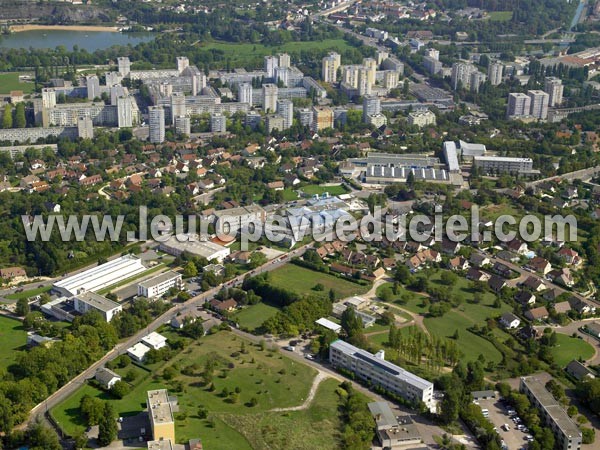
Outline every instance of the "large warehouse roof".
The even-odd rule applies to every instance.
[[[126,255],[121,257],[54,283],[53,289],[65,296],[72,296],[89,291],[94,292],[129,278],[146,270],[139,258],[133,255]]]

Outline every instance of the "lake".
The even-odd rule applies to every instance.
[[[135,45],[141,42],[145,42],[153,40],[157,34],[153,33],[125,33],[105,31],[84,31],[62,30],[31,30],[1,36],[0,41],[0,48],[54,48],[60,45],[64,46],[71,51],[74,45],[78,45],[80,49],[85,49],[90,53],[100,49],[104,49],[114,45]]]

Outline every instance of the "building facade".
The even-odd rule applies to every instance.
[[[182,275],[173,271],[168,271],[148,280],[142,282],[138,284],[138,295],[151,299],[160,297],[172,288],[179,290],[183,289]]]

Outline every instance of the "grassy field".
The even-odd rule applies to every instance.
[[[220,417],[226,422],[245,436],[254,450],[289,449],[304,450],[341,448],[340,435],[341,424],[337,412],[339,399],[336,390],[339,382],[329,379],[322,382],[312,403],[307,410],[288,412],[275,412],[252,415],[225,415]]]
[[[21,324],[18,320],[0,316],[0,340],[2,343],[2,350],[0,350],[0,368],[6,368],[15,361],[15,351],[26,344],[26,333]]]
[[[304,193],[308,195],[321,195],[327,192],[328,193],[333,196],[344,194],[348,192],[344,186],[340,184],[340,185],[327,186],[315,185],[308,185],[301,188]]]
[[[557,345],[551,348],[551,352],[555,362],[561,367],[565,367],[571,360],[581,358],[585,360],[589,359],[594,356],[594,348],[588,343],[581,339],[572,337],[564,334],[557,333]]]
[[[323,51],[330,50],[341,52],[353,48],[343,39],[327,39],[322,41],[290,42],[280,46],[265,46],[261,44],[244,43],[240,44],[221,42],[214,42],[203,45],[203,49],[215,51],[215,60],[230,61],[230,67],[243,66],[258,66],[262,67],[262,58],[267,55],[271,55],[281,52],[287,52],[293,55],[302,51],[319,50]]]
[[[231,416],[242,416],[263,413],[273,408],[300,405],[307,395],[316,372],[311,368],[293,361],[280,354],[262,350],[226,331],[205,337],[188,346],[185,350],[163,365],[159,365],[138,379],[129,394],[121,400],[110,399],[120,416],[136,414],[145,409],[146,391],[155,388],[167,388],[170,393],[179,397],[180,410],[176,418],[177,442],[183,442],[200,435],[207,448],[220,450],[252,448],[243,436],[225,424],[224,417],[229,421]],[[50,412],[67,433],[71,434],[82,429],[84,425],[79,414],[79,401],[85,394],[106,398],[106,394],[88,385],[84,386]],[[210,392],[202,380],[202,373],[208,360],[217,362],[213,377],[214,391]],[[225,387],[232,392],[236,387],[240,389],[237,401],[233,401],[220,395]],[[176,376],[170,380],[163,379],[162,373],[169,365],[175,369]],[[209,419],[200,419],[197,414],[200,405],[209,411]],[[258,400],[257,406],[249,406],[248,402],[254,397]],[[240,353],[243,344],[248,353]],[[178,385],[182,388],[183,394],[174,388]]]
[[[327,296],[330,289],[333,289],[336,293],[338,298],[343,298],[355,295],[361,295],[368,291],[369,287],[360,285],[331,275],[315,271],[292,264],[287,264],[271,272],[270,273],[270,281],[273,285],[291,290],[301,294],[311,293],[317,295]],[[313,290],[314,286],[319,283],[324,286],[324,290],[320,291]]]
[[[34,83],[19,83],[19,73],[0,73],[0,93],[5,94],[9,94],[13,90],[20,90],[27,94],[33,92],[34,88]]]
[[[18,300],[23,298],[27,298],[31,297],[50,291],[52,286],[46,286],[41,288],[37,288],[16,293],[5,296],[6,299],[11,300]]]
[[[508,21],[512,19],[513,12],[511,11],[491,11],[493,12],[489,12],[489,19],[493,21]]]
[[[298,193],[294,190],[289,188],[283,190],[283,200],[287,202],[295,200],[299,198]]]
[[[278,308],[266,304],[262,302],[258,303],[259,304],[249,306],[236,313],[232,318],[238,322],[241,328],[245,328],[252,330],[261,326],[263,322],[277,313]]]

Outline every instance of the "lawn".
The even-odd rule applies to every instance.
[[[295,200],[299,198],[298,193],[294,190],[289,188],[283,190],[283,200],[286,202]]]
[[[24,298],[28,298],[47,292],[51,290],[52,286],[45,286],[45,287],[33,289],[7,295],[5,298],[9,300],[18,300]]]
[[[9,94],[13,90],[20,90],[27,94],[33,92],[35,86],[33,82],[21,83],[19,81],[19,77],[20,73],[0,73],[0,93],[5,94]]]
[[[27,337],[20,321],[6,317],[0,316],[0,339],[4,350],[0,351],[0,368],[6,368],[15,361],[16,350],[26,345]]]
[[[594,356],[594,348],[582,339],[572,337],[564,334],[556,333],[557,337],[557,345],[551,348],[551,352],[555,362],[561,367],[565,367],[572,359],[579,359],[588,360]]]
[[[370,287],[360,285],[356,283],[339,278],[335,276],[315,271],[292,264],[287,264],[271,272],[268,280],[275,286],[291,290],[300,294],[305,294],[309,293],[324,296],[328,295],[329,290],[332,289],[336,292],[337,298],[343,298],[366,293]],[[319,283],[325,288],[321,291],[312,290]]]
[[[307,395],[316,372],[311,368],[293,361],[278,352],[261,351],[258,347],[228,332],[220,332],[195,342],[166,363],[150,370],[143,378],[139,378],[129,394],[121,400],[110,399],[120,416],[136,414],[144,410],[147,390],[155,388],[167,388],[171,394],[179,397],[180,412],[176,416],[176,430],[178,443],[192,438],[200,436],[207,448],[220,450],[252,448],[244,437],[225,424],[221,417],[262,413],[276,407],[288,407],[300,404]],[[86,394],[105,398],[106,394],[88,385],[84,386],[50,412],[67,433],[71,434],[83,428],[78,406],[81,398]],[[213,378],[214,391],[210,392],[202,380],[202,373],[208,360],[216,362]],[[237,401],[233,402],[221,396],[223,388],[233,391],[237,386],[240,390]],[[175,369],[175,378],[166,381],[162,376],[164,369],[171,366]],[[209,419],[200,419],[197,414],[200,405],[209,411]],[[256,406],[247,406],[253,396],[259,401]],[[248,353],[240,353],[243,345]],[[176,391],[178,384],[183,391]]]
[[[338,52],[343,52],[352,48],[344,39],[328,39],[317,41],[300,41],[290,42],[280,46],[266,46],[261,44],[243,43],[239,44],[223,42],[212,42],[201,46],[206,50],[214,50],[213,57],[216,61],[221,61],[225,62],[229,60],[230,67],[262,67],[264,56],[276,54],[282,52],[286,52],[290,54],[293,60],[296,55],[303,51],[320,50],[324,51],[329,50],[334,50]]]
[[[345,194],[348,192],[344,185],[338,185],[327,186],[319,185],[307,185],[301,188],[300,188],[305,194],[310,195],[321,195],[327,192],[329,195],[334,196]]]
[[[489,19],[493,21],[508,21],[512,19],[513,12],[511,11],[491,11],[493,12],[489,12]]]
[[[273,316],[278,312],[278,308],[266,304],[262,302],[246,307],[234,315],[233,315],[232,319],[237,321],[241,328],[246,328],[250,330],[253,330],[261,326],[264,321]]]

